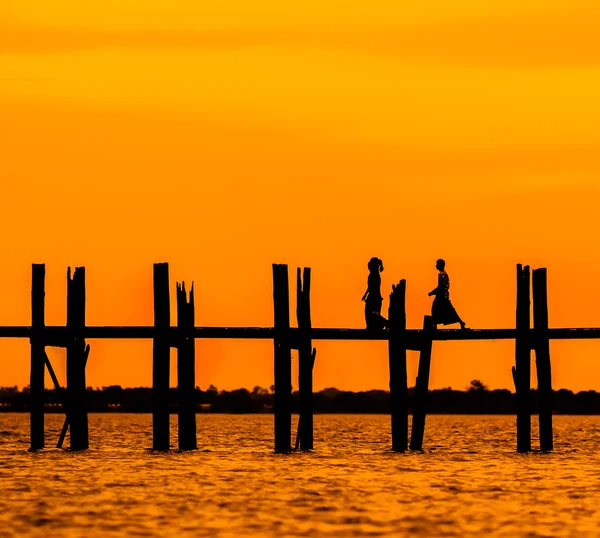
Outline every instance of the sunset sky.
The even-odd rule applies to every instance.
[[[598,242],[600,189],[600,5],[597,0],[427,0],[423,2],[324,0],[169,0],[3,0],[0,4],[0,226],[2,254],[0,269],[0,325],[30,325],[31,263],[47,263],[47,324],[65,324],[67,266],[86,266],[88,325],[152,325],[152,263],[170,261],[172,300],[176,281],[195,282],[197,326],[270,326],[273,322],[271,263],[289,263],[294,321],[295,267],[312,267],[312,320],[315,327],[363,327],[367,262],[373,255],[383,259],[384,314],[392,284],[406,277],[408,327],[419,328],[432,303],[427,294],[436,284],[435,259],[445,257],[451,281],[451,300],[472,328],[515,327],[515,264],[548,267],[550,325],[554,327],[600,327],[600,251]],[[514,342],[435,343],[431,387],[463,388],[475,377],[494,388],[513,388]],[[197,386],[224,389],[273,384],[272,341],[197,341]],[[355,390],[388,387],[387,346],[382,342],[316,342],[315,386]],[[151,341],[92,341],[86,379],[91,386],[151,384]],[[600,342],[552,342],[553,388],[600,389]],[[0,386],[29,384],[29,342],[4,339],[0,341]],[[48,351],[60,379],[64,382],[64,351]],[[414,385],[418,355],[409,352],[409,385]]]

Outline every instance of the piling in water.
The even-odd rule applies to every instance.
[[[70,418],[68,409],[68,405],[65,405],[65,412],[66,414],[56,447],[57,448],[62,448],[67,433],[70,425]],[[45,354],[45,359],[46,365],[52,378],[55,388],[60,392],[60,386],[57,379],[49,360]],[[84,367],[86,366],[90,351],[90,346],[89,344],[85,346],[84,355]]]
[[[66,375],[67,379],[67,409],[70,425],[70,450],[83,450],[89,448],[88,423],[86,392],[86,379],[85,372],[86,364],[84,331],[85,327],[85,267],[77,267],[74,272],[72,279],[70,267],[68,271],[67,280],[67,331],[68,330]]]
[[[551,369],[548,326],[547,281],[547,275],[545,267],[533,270],[533,277],[532,281],[533,291],[534,342],[538,385],[539,407],[539,422],[540,450],[549,451],[553,449],[553,434],[552,413],[553,395],[551,377]]]
[[[517,295],[516,318],[515,361],[515,365],[512,370],[515,387],[517,408],[517,451],[521,453],[529,452],[531,448],[531,388],[530,384],[531,368],[531,342],[529,333],[530,329],[530,270],[529,266],[522,267],[520,263],[517,267]]]
[[[32,286],[31,297],[32,319],[32,331],[30,340],[31,346],[30,397],[30,429],[31,433],[30,450],[44,449],[44,398],[45,350],[43,331],[45,323],[45,264],[32,264]]]
[[[413,409],[413,418],[410,445],[410,450],[422,450],[426,415],[426,409],[430,371],[432,344],[432,333],[435,327],[431,316],[425,316],[424,319],[417,379],[416,382]]]
[[[178,383],[177,387],[178,401],[178,426],[179,450],[193,450],[197,449],[196,429],[195,367],[195,340],[193,336],[193,330],[195,322],[193,284],[190,291],[188,300],[184,282],[181,285],[177,284],[177,309],[178,317],[177,324],[178,330],[177,353],[177,377]]]
[[[392,287],[388,313],[388,321],[390,334],[388,346],[389,352],[390,397],[391,417],[392,450],[402,452],[408,449],[408,399],[405,333],[406,325],[405,297],[406,293],[406,282],[403,278],[398,285]]]
[[[297,273],[297,318],[299,333],[297,342],[299,361],[299,407],[300,407],[298,428],[299,446],[302,450],[313,450],[313,369],[316,350],[312,350],[312,343],[310,335],[311,324],[310,301],[311,268],[304,268],[302,276],[299,267]]]
[[[274,328],[274,411],[275,451],[284,453],[291,451],[291,403],[292,399],[291,368],[291,346],[290,335],[289,296],[288,266],[284,264],[273,264]]]
[[[154,268],[153,280],[154,302],[154,325],[152,387],[153,425],[153,450],[167,451],[170,447],[169,424],[170,348],[170,337],[169,333],[170,321],[169,271],[168,263],[155,263]]]

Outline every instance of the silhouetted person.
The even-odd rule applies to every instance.
[[[380,272],[384,270],[382,260],[374,256],[368,263],[369,274],[368,279],[368,286],[366,291],[361,300],[366,301],[365,310],[365,318],[367,329],[383,329],[387,324],[387,320],[381,316],[381,310],[383,298],[380,291],[381,281]]]
[[[438,277],[438,286],[428,294],[429,296],[436,295],[432,307],[432,317],[435,324],[441,324],[446,325],[455,323],[459,323],[462,329],[466,329],[466,324],[458,315],[449,298],[449,289],[450,285],[449,278],[445,270],[445,261],[439,258],[436,263],[436,268],[439,272]]]

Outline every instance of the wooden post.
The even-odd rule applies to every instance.
[[[44,398],[45,350],[43,331],[45,324],[45,264],[32,264],[32,285],[31,298],[32,314],[31,354],[30,387],[31,406],[30,413],[30,450],[44,449]]]
[[[517,296],[516,319],[515,364],[512,370],[516,393],[517,411],[517,451],[521,453],[529,452],[531,448],[531,393],[530,380],[531,374],[530,370],[531,366],[530,318],[530,269],[528,265],[523,268],[520,263],[517,267]]]
[[[70,423],[70,418],[67,405],[65,409],[66,414],[62,429],[57,443],[56,448],[62,448],[64,440],[66,436]],[[53,380],[56,391],[60,391],[60,386],[57,379],[50,362],[45,353],[45,362],[51,376]],[[85,346],[84,355],[84,365],[87,365],[87,361],[89,356],[90,350],[90,346],[89,344]]]
[[[392,450],[402,452],[406,451],[408,447],[408,399],[406,353],[406,345],[404,334],[406,327],[405,297],[406,291],[406,282],[403,278],[397,286],[392,286],[388,314],[390,335],[389,340],[389,357],[391,416]]]
[[[547,281],[547,275],[545,267],[533,270],[533,300],[534,334],[536,365],[538,382],[540,449],[545,452],[553,449],[553,433],[552,416],[553,394],[551,378],[551,369],[548,326]]]
[[[197,449],[196,430],[195,368],[195,341],[193,330],[195,321],[193,283],[191,288],[188,302],[187,294],[184,283],[177,285],[177,309],[178,315],[177,324],[178,328],[177,355],[177,377],[178,383],[177,387],[178,401],[178,434],[180,451]]]
[[[170,385],[170,304],[168,263],[155,263],[153,270],[154,317],[153,362],[153,382],[152,395],[153,417],[153,450],[168,451],[170,447],[169,391]]]
[[[281,264],[273,264],[274,330],[274,412],[275,452],[289,452],[291,448],[291,350],[289,332],[290,325],[289,306],[289,293],[288,270],[287,265]]]
[[[303,450],[313,450],[313,445],[313,369],[314,359],[310,334],[311,325],[310,298],[311,268],[304,268],[302,278],[300,268],[297,268],[297,319],[300,336],[298,341],[299,359],[299,402],[300,410],[298,427],[300,447]]]
[[[296,437],[295,446],[295,450],[298,450],[300,447],[300,434],[301,430],[304,426],[302,424],[303,420],[303,416],[301,413],[299,416],[297,433]],[[314,364],[316,359],[316,355],[317,351],[316,348],[312,348],[311,359],[311,367],[315,368],[314,367]],[[312,406],[311,409],[313,409]],[[312,418],[312,413],[311,416]]]
[[[70,450],[83,450],[89,447],[85,367],[85,350],[86,346],[83,331],[85,327],[85,267],[77,267],[71,279],[71,271],[69,267],[67,277],[67,327],[68,333],[66,370],[67,378],[67,409],[70,425]]]
[[[423,326],[420,355],[413,407],[413,417],[411,438],[410,445],[410,450],[422,450],[426,413],[426,409],[430,371],[432,344],[432,333],[435,327],[431,316],[425,316]]]

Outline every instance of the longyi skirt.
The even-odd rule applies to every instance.
[[[460,319],[450,300],[446,298],[436,296],[432,305],[432,317],[435,324],[441,324],[446,325],[455,323],[459,323]]]

